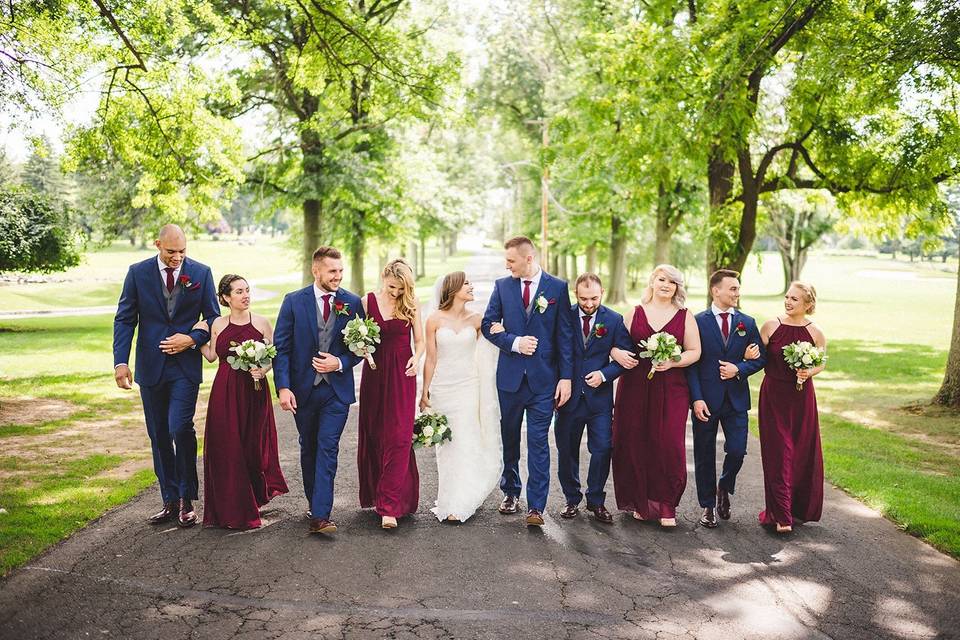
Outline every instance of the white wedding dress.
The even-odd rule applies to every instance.
[[[468,325],[459,331],[441,326],[436,332],[437,353],[436,366],[430,389],[430,401],[434,412],[447,416],[452,435],[452,440],[436,448],[438,475],[438,495],[433,512],[441,522],[451,516],[462,522],[470,518],[497,485],[502,471],[502,452],[499,403],[495,381],[498,350]]]

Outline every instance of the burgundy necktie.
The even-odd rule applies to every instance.
[[[583,324],[583,329],[584,339],[589,338],[590,330],[590,324],[591,316],[582,316]]]
[[[530,288],[531,280],[523,280],[524,288],[522,298],[524,309],[528,309],[530,302]]]
[[[166,288],[168,293],[172,293],[174,287],[174,283],[173,274],[175,269],[171,267],[167,267],[164,269],[166,272]]]
[[[326,294],[322,296],[324,301],[323,312],[323,318],[325,323],[328,321],[331,309],[330,300],[332,294]]]
[[[724,312],[719,314],[722,320],[722,334],[725,341],[729,338],[729,312]]]

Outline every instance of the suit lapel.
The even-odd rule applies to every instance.
[[[312,286],[303,290],[303,298],[302,303],[308,322],[308,326],[312,336],[313,352],[317,351],[319,347],[319,330],[316,299]]]
[[[549,283],[548,280],[550,277],[541,267],[541,276],[536,290],[531,299],[531,308],[529,316],[523,308],[522,297],[520,303],[526,321],[525,326],[528,325],[535,315],[539,314],[536,302],[538,298],[542,295]]]
[[[595,313],[595,318],[593,323],[593,327],[591,331],[585,346],[585,353],[593,344],[596,337],[596,329],[598,325],[603,324],[603,321],[605,308],[601,305]],[[582,325],[580,329],[582,331]]]
[[[724,343],[723,337],[716,316],[714,315],[711,307],[706,310],[706,319],[710,327],[710,331],[721,346],[721,351],[725,350],[726,346]]]
[[[571,308],[571,313],[574,321],[575,329],[575,333],[577,338],[576,342],[580,347],[581,352],[586,353],[587,345],[583,340],[582,331],[582,321],[580,318],[579,304],[573,304]]]
[[[188,289],[180,285],[180,278],[187,276],[192,285],[194,283],[190,274],[191,268],[190,260],[186,257],[182,264],[179,276],[174,280],[174,290],[171,295],[177,294],[174,298],[172,311],[170,315],[171,319],[175,315],[182,301],[182,298],[188,293]]]
[[[511,315],[519,309],[518,318],[525,327],[525,312],[523,308],[520,287],[522,287],[522,281],[516,281],[512,278],[504,284],[506,300],[503,309],[503,320],[507,322],[507,314]]]
[[[740,314],[735,308],[731,313],[730,319],[730,332],[729,337],[724,346],[724,353],[726,353],[731,347],[734,340],[739,337],[736,331],[737,322]]]
[[[164,316],[168,317],[167,310],[166,299],[163,294],[163,289],[164,285],[158,267],[156,257],[144,265],[145,276],[147,277],[148,290],[153,296],[163,312]]]

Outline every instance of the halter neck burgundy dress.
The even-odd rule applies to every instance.
[[[643,358],[639,365],[621,374],[614,408],[613,429],[612,470],[617,506],[620,510],[637,512],[643,519],[675,518],[677,506],[685,489],[687,476],[685,434],[690,403],[685,371],[679,367],[656,373],[651,380],[647,378],[652,360]],[[679,309],[663,328],[656,330],[651,326],[642,307],[637,305],[630,330],[631,339],[637,343],[660,331],[670,333],[682,345],[685,333],[686,309]]]
[[[759,404],[759,426],[765,497],[765,510],[759,514],[760,523],[767,525],[792,525],[795,521],[818,521],[821,516],[823,500],[823,464],[819,428],[818,411],[813,379],[807,379],[799,392],[796,388],[796,372],[788,366],[783,357],[783,347],[798,341],[815,342],[806,326],[792,326],[781,323],[769,338],[765,376],[760,389]]]
[[[249,339],[263,341],[264,335],[250,323],[239,325],[230,323],[228,318],[228,324],[218,336],[215,347],[220,360],[209,398],[204,437],[204,502],[203,525],[237,529],[257,528],[261,525],[259,509],[274,497],[289,492],[278,459],[277,434],[268,380],[261,380],[261,389],[257,392],[249,372],[234,370],[227,361],[232,343],[240,343]]]
[[[360,390],[358,456],[360,504],[362,508],[374,507],[379,515],[398,518],[416,512],[419,499],[419,476],[412,442],[416,400],[417,378],[405,375],[406,364],[412,355],[411,340],[412,326],[404,320],[393,318],[385,320],[381,313],[374,293],[368,293],[367,316],[373,318],[380,327],[381,342],[374,354],[377,369],[372,369],[364,362]]]

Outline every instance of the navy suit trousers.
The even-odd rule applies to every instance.
[[[521,431],[524,414],[526,412],[528,478],[526,491],[528,508],[544,512],[549,489],[550,459],[548,435],[554,411],[554,388],[542,393],[532,392],[525,375],[517,392],[498,390],[501,413],[501,430],[504,468],[499,487],[505,495],[519,497],[521,489],[519,470]]]
[[[349,405],[340,400],[332,387],[325,381],[313,387],[305,402],[299,402],[295,417],[301,451],[300,459],[305,493],[314,518],[329,519],[332,511],[334,492],[334,482],[337,470],[340,438],[348,416]]]
[[[719,410],[713,411],[706,422],[699,421],[694,415],[692,420],[693,428],[695,471],[698,499],[701,507],[716,508],[716,491],[718,486],[731,494],[735,493],[736,476],[742,466],[747,447],[748,427],[747,411],[735,411],[726,396]],[[725,454],[719,485],[716,479],[716,440],[718,425],[722,427],[725,439],[724,450]]]
[[[558,412],[554,435],[557,449],[558,463],[558,476],[567,504],[579,504],[583,497],[579,472],[579,461],[580,447],[584,430],[587,429],[587,444],[590,455],[586,494],[587,504],[591,506],[603,505],[605,498],[604,488],[609,475],[611,460],[612,430],[612,409],[596,412],[591,411],[585,396],[581,395],[578,399],[570,399],[576,405],[570,409]]]
[[[197,451],[197,442],[193,419],[195,414],[199,385],[187,379],[177,360],[167,357],[158,384],[139,387],[143,405],[146,425],[151,442],[154,467],[164,502],[176,501],[180,498],[198,500]]]

